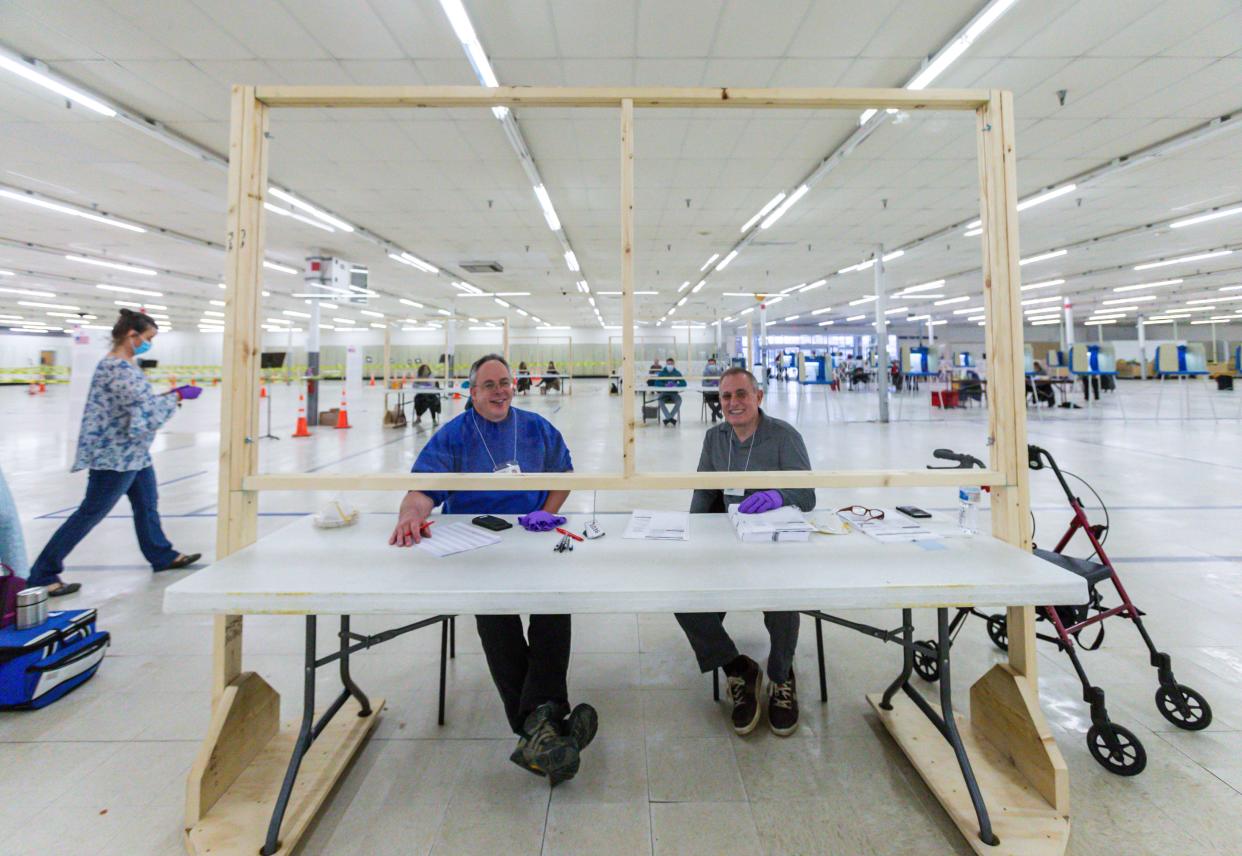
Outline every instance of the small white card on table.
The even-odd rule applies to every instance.
[[[679,511],[658,511],[635,508],[622,538],[631,539],[688,541],[689,537],[689,512]]]

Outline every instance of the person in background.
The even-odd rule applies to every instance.
[[[549,360],[548,365],[544,372],[540,388],[541,394],[545,394],[550,390],[561,391],[559,373],[553,361]]]
[[[719,389],[719,378],[723,373],[723,368],[717,364],[715,356],[710,356],[703,372],[704,378],[701,385],[705,389]],[[703,392],[704,400],[711,412],[713,425],[723,416],[718,392]]]
[[[184,386],[156,395],[135,359],[149,350],[159,328],[154,320],[144,313],[123,309],[112,329],[112,348],[98,364],[93,374],[82,420],[73,470],[89,469],[85,499],[53,535],[32,566],[29,585],[48,587],[51,598],[78,592],[80,583],[62,583],[63,561],[77,545],[111,510],[124,494],[130,501],[137,538],[144,556],[156,572],[186,568],[202,557],[200,553],[182,554],[173,549],[160,524],[156,478],[149,450],[157,430],[172,416],[182,400],[198,398],[200,387]]]
[[[528,394],[531,387],[531,378],[530,371],[525,361],[521,361],[517,370],[516,385],[516,392],[524,395]]]
[[[574,776],[579,768],[579,753],[592,741],[598,727],[598,715],[590,705],[580,704],[569,710],[567,678],[571,645],[571,617],[567,615],[531,615],[525,637],[520,615],[477,615],[475,621],[489,668],[518,743],[509,760],[539,775],[546,775],[553,786]],[[573,471],[571,456],[561,434],[548,420],[533,412],[512,407],[513,381],[507,361],[499,354],[487,354],[471,366],[469,394],[474,407],[446,423],[422,449],[413,467],[413,473],[541,473]],[[403,548],[434,536],[428,517],[439,504],[445,514],[520,514],[518,521],[527,531],[547,531],[566,522],[557,514],[569,491],[497,490],[485,491],[408,491],[400,506],[398,521],[388,543]]]
[[[29,570],[29,563],[19,515],[14,501],[1,470],[0,472],[0,563],[4,564],[18,577],[27,577]]]
[[[682,394],[675,392],[662,392],[659,396],[659,406],[662,420],[664,425],[677,425],[682,402]],[[670,356],[666,360],[665,364],[657,376],[658,380],[652,381],[652,385],[681,388],[685,387],[686,383],[681,373],[676,369],[674,358]]]
[[[706,429],[698,472],[738,472],[812,469],[804,440],[791,424],[766,415],[760,408],[764,395],[753,374],[736,366],[725,371],[720,380],[720,396],[726,423]],[[724,613],[676,613],[704,674],[720,667],[725,673],[732,704],[732,724],[737,735],[749,734],[757,725],[761,715],[762,670],[754,660],[740,653],[723,626]],[[793,665],[800,620],[798,612],[764,612],[764,616],[771,643],[767,669],[769,681],[768,721],[771,729],[777,736],[788,736],[797,729],[799,714]],[[816,500],[814,488],[772,490],[746,489],[739,495],[715,489],[693,491],[690,513],[719,513],[736,504],[741,514],[760,513],[793,504],[804,512],[814,510]]]
[[[441,411],[441,400],[438,392],[421,392],[414,395],[415,424],[421,423],[421,417],[426,412],[430,412],[433,427],[438,423],[438,418]],[[417,378],[412,385],[416,389],[424,389],[435,390],[439,388],[439,384],[432,379],[433,375],[430,365],[425,363],[420,365],[417,371]]]

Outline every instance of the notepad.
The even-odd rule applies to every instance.
[[[894,514],[881,519],[862,519],[847,512],[838,512],[838,517],[846,521],[854,528],[880,543],[897,543],[923,541],[940,541],[943,536],[928,529],[920,523],[911,520],[897,518]]]
[[[635,509],[622,537],[628,539],[688,541],[689,537],[689,512],[681,511],[659,511],[643,509]]]
[[[729,516],[739,540],[743,542],[807,541],[815,527],[807,521],[802,511],[795,506],[786,506],[756,514],[743,514],[738,511],[738,504],[728,508]]]
[[[431,529],[431,535],[424,538],[415,546],[438,557],[444,557],[470,551],[498,543],[502,540],[500,536],[479,527],[466,523],[438,524]]]

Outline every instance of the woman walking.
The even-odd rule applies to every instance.
[[[156,431],[172,416],[181,400],[197,398],[201,389],[184,385],[164,394],[155,394],[134,358],[149,351],[158,329],[155,321],[144,313],[123,309],[112,330],[112,350],[96,365],[83,416],[73,470],[90,469],[85,500],[53,535],[32,566],[29,586],[47,586],[51,598],[78,592],[80,584],[60,581],[64,560],[76,546],[111,510],[124,494],[129,497],[140,548],[155,572],[188,567],[202,554],[181,554],[172,548],[161,527],[157,506],[157,485],[149,450]]]
[[[415,424],[421,423],[421,418],[424,413],[430,411],[433,427],[437,424],[441,409],[440,393],[436,392],[417,392],[414,398]],[[430,365],[424,363],[419,366],[416,379],[413,385],[415,389],[426,389],[435,390],[439,389],[439,384],[432,380],[433,375]]]

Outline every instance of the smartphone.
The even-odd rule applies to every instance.
[[[896,510],[912,518],[921,519],[930,518],[931,514],[920,508],[913,506],[897,506]]]
[[[481,515],[471,519],[473,524],[492,531],[501,531],[512,528],[512,524],[500,518],[489,515]]]

